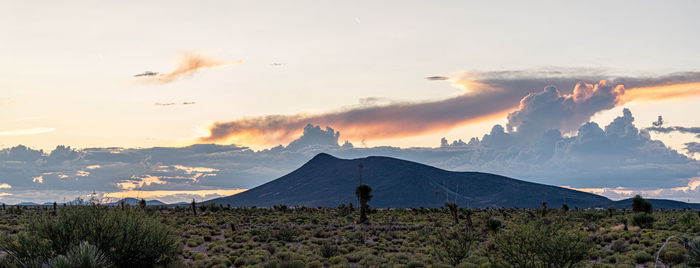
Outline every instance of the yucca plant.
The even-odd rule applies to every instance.
[[[77,267],[84,268],[93,268],[112,267],[111,263],[105,254],[104,254],[95,246],[85,241],[84,241],[72,249],[65,255],[59,255],[45,264],[44,267],[59,268],[73,268]]]

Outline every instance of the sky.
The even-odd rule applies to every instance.
[[[256,186],[293,170],[321,150],[347,157],[390,155],[454,170],[488,171],[527,180],[585,190],[617,199],[640,193],[646,196],[700,202],[700,147],[698,139],[700,120],[700,20],[695,13],[700,7],[698,1],[596,1],[574,2],[544,1],[446,1],[439,4],[423,1],[196,1],[70,1],[0,1],[0,203],[60,201],[93,192],[110,197],[140,195],[172,202],[218,197]],[[599,162],[602,156],[615,156],[618,166]],[[183,156],[168,156],[167,150],[174,150]],[[539,155],[534,160],[522,158],[529,154]]]

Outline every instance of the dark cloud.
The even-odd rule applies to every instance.
[[[692,154],[699,153],[700,153],[700,143],[696,142],[689,142],[684,144],[687,151]]]
[[[657,119],[657,121],[651,123],[655,127],[661,127],[664,123],[663,119],[661,115],[659,115]]]
[[[437,81],[448,80],[449,78],[450,77],[442,76],[432,76],[424,78],[427,80]]]
[[[673,126],[669,127],[650,127],[645,129],[645,130],[654,132],[665,133],[677,132],[691,134],[696,134],[699,139],[700,137],[700,127],[688,127],[676,126]]]
[[[182,105],[193,105],[197,103],[195,102],[185,102],[177,103],[173,102],[163,103],[158,102],[160,103],[154,103],[154,105],[159,106],[165,106]]]

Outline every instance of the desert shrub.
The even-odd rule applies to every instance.
[[[293,260],[289,261],[285,261],[280,263],[277,267],[280,268],[302,268],[306,267],[305,263],[303,261],[299,260]]]
[[[489,250],[509,266],[516,267],[569,267],[577,264],[587,259],[592,245],[586,238],[585,234],[580,232],[567,231],[562,225],[558,224],[535,223],[517,225],[512,229],[501,233],[494,238],[493,242],[489,246]]]
[[[86,242],[81,242],[80,244],[72,249],[65,255],[60,255],[49,261],[45,266],[56,268],[72,268],[76,267],[87,268],[94,268],[111,267],[111,264],[106,255],[101,252],[97,247]]]
[[[294,228],[286,227],[282,227],[274,233],[274,238],[278,241],[290,242],[294,242],[297,241],[297,237],[300,235],[300,231]]]
[[[426,267],[425,264],[419,261],[412,261],[408,263],[407,263],[405,267],[408,268],[422,268]]]
[[[610,249],[616,252],[620,252],[624,251],[625,247],[625,241],[621,240],[615,240],[611,245]]]
[[[456,266],[469,256],[472,245],[476,240],[476,238],[471,229],[465,228],[460,228],[458,229],[445,229],[436,231],[436,236],[437,240],[433,247],[435,253],[441,261],[448,263],[451,265]]]
[[[486,221],[486,225],[488,229],[494,232],[498,231],[501,227],[502,225],[502,221],[499,219],[495,217],[491,217]]]
[[[675,265],[680,264],[685,262],[686,252],[683,246],[676,243],[668,243],[661,252],[660,259],[662,262],[670,267]]]
[[[634,257],[635,263],[639,264],[643,264],[647,262],[655,260],[654,259],[654,257],[650,254],[646,252],[642,251],[635,253]]]
[[[148,216],[139,209],[108,209],[97,205],[87,207],[70,207],[62,209],[57,217],[48,217],[36,216],[27,228],[27,232],[22,233],[7,247],[26,263],[41,263],[60,254],[65,254],[85,241],[99,248],[116,267],[147,267],[168,264],[176,259],[181,249],[181,244],[166,225]]]
[[[325,258],[330,258],[337,255],[338,253],[338,246],[333,242],[329,240],[326,240],[321,244],[320,249],[320,255]]]
[[[688,211],[682,215],[679,221],[688,227],[691,227],[699,222],[700,222],[700,219],[697,214],[692,211]]]
[[[632,224],[641,228],[647,229],[653,227],[653,224],[655,220],[655,218],[651,215],[643,213],[644,214],[640,213],[641,214],[637,214],[632,217]]]

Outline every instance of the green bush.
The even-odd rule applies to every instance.
[[[180,242],[170,229],[164,224],[148,216],[139,209],[110,209],[98,206],[87,207],[69,207],[61,209],[57,216],[37,215],[29,225],[26,232],[19,234],[17,238],[9,244],[8,249],[13,252],[26,263],[42,263],[60,254],[65,254],[85,241],[99,248],[116,267],[148,267],[168,264],[177,259],[182,247]]]
[[[330,258],[336,256],[338,253],[338,247],[335,242],[328,240],[326,240],[321,244],[320,249],[320,255],[325,258]]]
[[[632,224],[644,229],[652,228],[655,220],[655,218],[651,215],[644,213],[642,214],[637,214],[632,217]]]
[[[620,252],[624,251],[625,247],[625,241],[621,240],[615,240],[611,245],[610,249],[616,252]]]
[[[662,262],[670,267],[675,265],[680,264],[685,262],[685,257],[686,252],[683,246],[675,243],[668,243],[661,252],[660,258]]]
[[[476,240],[475,236],[471,230],[466,228],[461,228],[459,229],[454,229],[438,230],[436,233],[437,242],[433,245],[434,252],[441,261],[448,263],[453,266],[456,266],[469,256],[472,245]]]
[[[502,226],[502,221],[499,219],[495,217],[491,217],[487,220],[486,224],[489,230],[493,231],[494,232],[498,231]]]
[[[501,233],[494,238],[489,248],[495,257],[513,267],[569,267],[577,264],[587,259],[592,245],[586,238],[585,234],[580,232],[568,231],[562,225],[553,223],[549,224],[542,222],[527,223],[529,224],[516,225],[510,230]]]
[[[635,263],[639,264],[643,264],[647,262],[655,260],[654,259],[654,257],[650,254],[646,252],[642,251],[635,253],[634,257]]]
[[[300,231],[294,228],[287,227],[283,227],[276,231],[274,236],[277,241],[291,242],[295,242],[297,241],[297,237],[300,235]]]

